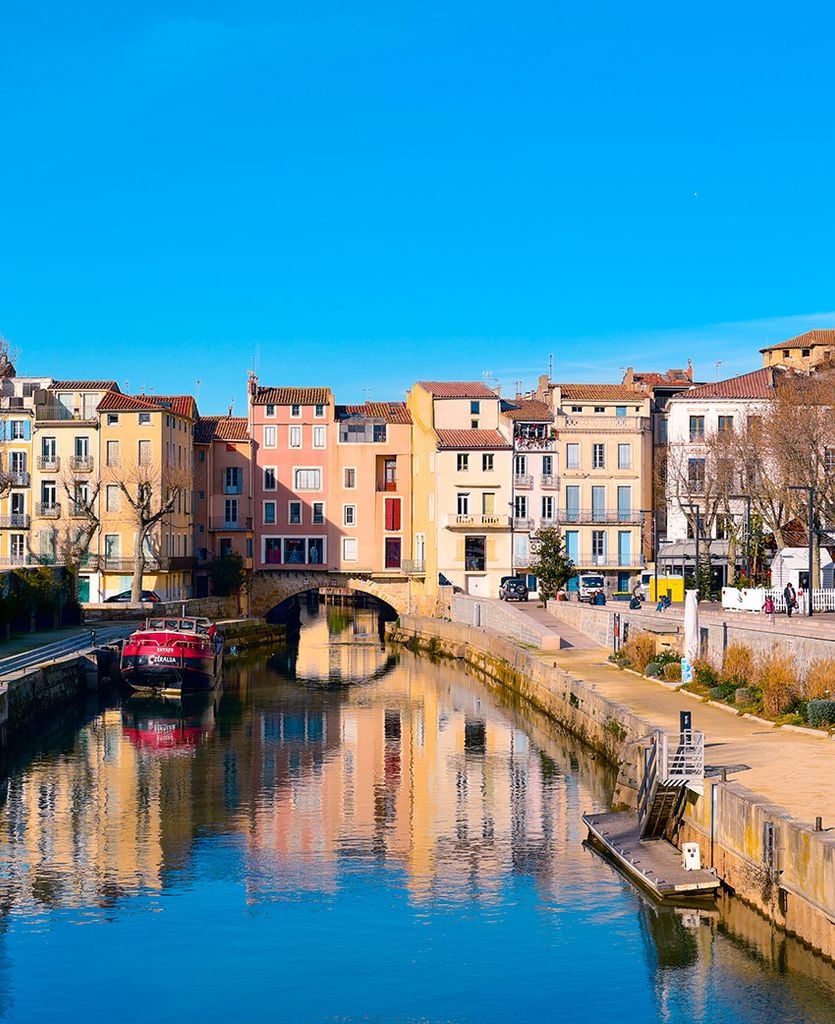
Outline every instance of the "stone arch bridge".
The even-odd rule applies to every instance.
[[[270,610],[283,601],[305,591],[323,588],[345,588],[375,597],[389,605],[399,614],[406,614],[409,609],[409,579],[404,577],[384,578],[370,574],[359,574],[353,575],[312,571],[290,571],[278,570],[257,570],[253,575],[250,603],[250,615],[259,617],[266,615]]]

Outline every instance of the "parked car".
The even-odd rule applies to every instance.
[[[521,577],[515,576],[503,577],[500,583],[499,594],[500,600],[509,600],[528,601],[529,597],[529,591],[526,583]]]
[[[126,603],[131,601],[131,591],[129,590],[111,596],[105,599],[105,603]],[[160,596],[154,591],[142,590],[140,601],[145,602],[157,603],[161,601]]]

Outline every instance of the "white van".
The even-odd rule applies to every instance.
[[[605,584],[603,575],[599,573],[580,573],[577,578],[578,580],[578,599],[581,601],[591,601],[592,597],[600,590],[605,590]]]

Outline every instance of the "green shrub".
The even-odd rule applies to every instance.
[[[651,678],[659,678],[663,672],[663,665],[656,660],[649,663],[646,667],[644,674]]]
[[[700,659],[693,663],[693,678],[695,682],[708,687],[717,685],[719,682],[719,674],[712,664],[705,660]]]
[[[819,726],[831,724],[835,724],[835,700],[831,699],[818,699],[808,701],[806,712],[806,718],[810,725],[815,726]]]
[[[661,665],[674,664],[680,664],[682,659],[682,655],[676,651],[668,649],[661,652],[654,658],[655,662]]]
[[[754,702],[754,690],[750,687],[744,687],[737,687],[734,693],[734,702],[738,705],[747,705]]]

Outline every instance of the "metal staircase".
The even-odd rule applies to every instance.
[[[672,738],[659,730],[652,734],[649,745],[644,748],[643,776],[638,796],[638,814],[640,825],[640,836],[642,840],[660,839],[665,835],[670,826],[681,814],[687,783],[701,781],[704,771],[704,738],[702,733],[687,728]]]

